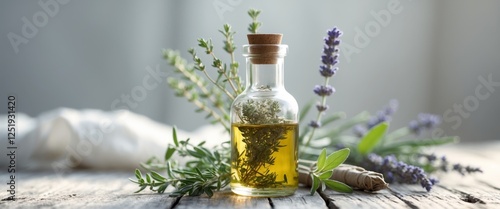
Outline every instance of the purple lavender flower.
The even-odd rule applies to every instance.
[[[319,103],[316,105],[317,110],[320,112],[326,111],[329,107],[329,106],[325,104],[326,105],[323,105]]]
[[[338,63],[339,51],[338,47],[340,43],[339,37],[343,34],[335,27],[331,30],[327,31],[327,35],[324,39],[325,44],[323,48],[323,54],[321,57],[322,64],[319,70],[321,76],[325,77],[325,81],[324,85],[316,85],[313,90],[315,94],[323,98],[321,103],[316,106],[318,111],[318,116],[316,120],[309,123],[309,127],[316,128],[322,127],[320,121],[322,113],[328,109],[328,105],[325,104],[325,97],[329,96],[335,92],[335,88],[328,84],[329,78],[335,74],[338,68],[334,66]]]
[[[309,124],[310,127],[317,128],[321,127],[321,123],[313,120],[313,122],[312,120]]]
[[[420,183],[420,185],[428,191],[430,191],[435,183],[437,183],[437,180],[432,178],[428,178],[424,170],[417,166],[409,165],[401,161],[398,161],[394,155],[390,155],[383,157],[372,153],[368,155],[365,161],[365,168],[384,174],[386,181],[390,183],[396,181],[402,183],[406,183],[413,184]]]
[[[321,85],[316,85],[314,89],[314,91],[317,95],[322,96],[330,96],[334,91],[335,93],[335,89],[332,86],[328,85],[325,86]]]
[[[440,161],[438,158],[435,154],[419,154],[419,157],[424,159],[424,164],[433,168],[433,169],[440,170],[446,172],[450,171],[450,169],[459,173],[462,175],[474,173],[478,172],[482,172],[483,171],[479,168],[470,166],[464,166],[460,164],[455,164],[451,165],[445,156],[439,157]]]
[[[471,174],[471,173],[480,172],[482,173],[482,170],[479,168],[468,166],[463,166],[460,164],[454,164],[453,166],[453,170],[458,172],[462,175],[465,175],[466,173]]]
[[[383,122],[389,121],[391,120],[391,116],[397,111],[399,104],[397,100],[393,99],[391,100],[390,100],[388,105],[386,105],[383,109],[376,112],[375,116],[374,116],[370,119],[366,125],[367,125],[367,129],[370,129],[379,124]]]
[[[440,124],[441,120],[439,116],[431,114],[425,113],[420,113],[417,119],[415,120],[410,121],[408,127],[413,134],[419,135],[425,130],[430,130],[434,128]]]
[[[323,56],[322,54],[321,58],[323,65],[320,66],[320,74],[324,77],[330,77],[334,75],[338,69],[338,68],[333,66],[338,63],[338,45],[340,44],[340,40],[337,39],[342,35],[342,32],[338,30],[338,29],[334,27],[333,29],[328,31],[327,34],[328,36],[324,38],[325,43],[323,51]]]
[[[375,126],[383,122],[389,121],[391,120],[391,116],[397,111],[398,107],[399,104],[397,100],[393,99],[391,100],[390,100],[388,105],[387,105],[381,110],[377,111],[375,115],[369,119],[367,123],[365,124],[361,124],[354,126],[353,131],[353,132],[356,136],[361,137],[369,130]]]
[[[355,135],[360,138],[364,136],[366,134],[367,130],[365,126],[361,125],[357,125],[353,127],[353,131],[354,135]]]

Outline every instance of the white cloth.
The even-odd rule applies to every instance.
[[[154,121],[146,117],[127,111],[106,112],[99,110],[78,110],[62,108],[44,113],[34,119],[23,113],[16,113],[16,136],[14,145],[9,145],[7,139],[2,140],[0,150],[0,166],[5,167],[10,164],[9,153],[15,150],[16,169],[30,169],[49,168],[62,172],[74,168],[115,169],[130,169],[137,168],[139,164],[154,156],[162,159],[167,146],[172,143],[172,127]],[[224,132],[223,128],[212,126],[206,126],[192,133],[176,130],[180,140],[189,138],[194,142],[205,140],[209,146],[219,144],[223,141],[228,139],[228,134]],[[7,134],[7,115],[0,115],[0,133],[3,139]],[[14,146],[18,149],[7,149],[8,146]]]

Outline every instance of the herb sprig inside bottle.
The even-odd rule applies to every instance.
[[[231,190],[239,195],[256,196],[281,196],[293,194],[298,186],[297,151],[298,129],[298,106],[296,100],[284,89],[283,62],[287,49],[287,45],[281,45],[281,34],[248,34],[249,45],[244,46],[245,54],[247,61],[247,85],[244,92],[234,100],[231,110],[231,171],[232,175],[231,182]]]

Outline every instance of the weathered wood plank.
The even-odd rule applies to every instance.
[[[236,208],[240,209],[249,208],[256,208],[261,209],[272,208],[268,198],[260,198],[239,196],[234,194],[229,190],[224,190],[226,191],[216,192],[212,198],[209,198],[205,196],[197,197],[192,197],[186,196],[180,199],[179,203],[173,208],[177,209],[198,208],[214,209],[221,208],[221,209],[228,208]]]
[[[324,200],[320,195],[316,193],[316,194],[311,196],[308,188],[300,187],[294,195],[285,197],[274,198],[270,198],[271,203],[272,201],[273,208],[278,209],[297,209],[312,208],[316,209],[327,208],[327,206]]]
[[[16,175],[17,182],[16,201],[0,201],[0,208],[40,208],[44,207],[57,208],[167,208],[176,200],[166,195],[159,195],[154,193],[134,194],[133,192],[137,190],[137,186],[126,180],[133,175],[131,172],[104,172],[78,171],[61,177],[58,176],[52,172],[32,173],[20,173]],[[1,173],[0,179],[6,179],[7,174]],[[2,198],[5,198],[6,192],[2,194]]]
[[[327,208],[324,200],[317,194],[311,196],[308,189],[300,187],[294,195],[285,197],[264,198],[239,196],[234,194],[228,190],[214,194],[213,198],[201,197],[183,197],[175,207],[175,209],[194,208],[259,208],[288,209],[319,208]]]
[[[355,191],[351,194],[347,194],[335,192],[327,190],[322,193],[325,194],[325,198],[328,198],[329,204],[331,208],[394,208],[409,207],[409,205],[399,199],[392,194],[387,190],[381,191],[374,193],[370,193],[359,191]]]
[[[461,195],[449,191],[438,186],[435,186],[431,192],[427,192],[418,185],[395,184],[391,188],[391,193],[398,198],[409,205],[413,206],[416,208],[447,208],[451,209],[462,208],[478,208],[478,206],[461,200]]]

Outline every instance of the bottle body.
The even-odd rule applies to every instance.
[[[231,118],[231,181],[230,185],[233,192],[244,196],[284,196],[293,194],[298,186],[298,106],[296,100],[285,90],[283,82],[283,56],[276,55],[276,62],[262,64],[259,60],[251,60],[255,57],[247,55],[247,85],[245,91],[236,98],[232,105],[230,114]]]

